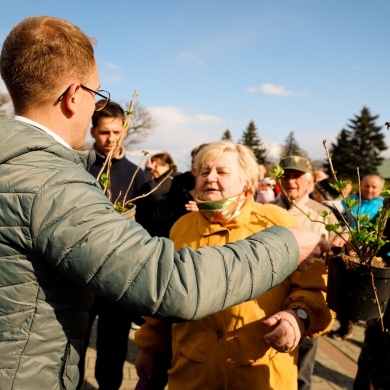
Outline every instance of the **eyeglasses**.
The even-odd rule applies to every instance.
[[[95,111],[100,111],[104,109],[110,100],[110,94],[108,91],[102,90],[95,91],[81,84],[80,83],[81,88],[88,91],[93,93],[94,94],[95,106]],[[71,87],[70,85],[59,97],[59,98],[56,100],[61,101],[67,93]]]

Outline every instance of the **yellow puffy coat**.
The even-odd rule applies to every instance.
[[[273,330],[263,325],[262,320],[279,311],[294,306],[300,306],[308,312],[310,319],[310,326],[305,336],[312,337],[323,333],[331,327],[332,315],[325,302],[326,277],[323,263],[319,260],[305,272],[295,272],[282,283],[256,299],[235,306],[200,320],[172,325],[172,347],[173,351],[172,368],[169,373],[169,390],[202,389],[231,389],[288,390],[297,389],[297,357],[298,349],[290,353],[280,353],[267,345],[263,339],[264,335]],[[243,210],[240,216],[226,227],[210,223],[197,211],[185,215],[173,226],[170,237],[175,243],[176,250],[185,246],[196,248],[207,245],[218,246],[244,238],[253,233],[274,225],[291,226],[297,225],[296,221],[289,213],[278,206],[251,202]],[[136,344],[147,353],[163,352],[171,341],[170,323],[149,319],[136,334]],[[211,261],[209,273],[213,273],[213,266]]]

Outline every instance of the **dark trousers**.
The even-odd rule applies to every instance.
[[[170,350],[162,353],[154,354],[153,357],[153,362],[152,377],[149,385],[148,390],[164,390],[164,389],[168,382],[168,371],[171,367],[172,353],[172,348]]]
[[[85,356],[89,341],[92,326],[96,316],[98,316],[96,348],[97,356],[95,368],[95,377],[99,385],[99,390],[119,390],[123,379],[123,366],[125,362],[127,353],[129,332],[131,327],[131,323],[135,322],[139,324],[143,322],[142,318],[126,311],[115,305],[99,297],[95,296],[90,312],[88,331],[85,340],[85,347],[79,363],[80,379],[78,388],[81,388],[83,380],[85,368]]]
[[[358,371],[353,386],[353,390],[365,390],[370,389],[370,373],[374,368],[390,364],[390,335],[383,335],[381,331],[380,323],[376,322],[371,325],[368,324],[365,334],[364,340],[358,360]]]
[[[298,361],[298,390],[310,390],[311,388],[312,377],[314,369],[316,355],[318,344],[318,339],[316,338],[310,339],[302,338],[299,344]]]

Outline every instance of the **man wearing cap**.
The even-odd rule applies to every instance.
[[[279,199],[276,204],[281,207],[286,209],[299,221],[301,225],[319,234],[330,242],[337,236],[334,232],[328,232],[325,228],[321,214],[324,211],[331,212],[330,208],[310,198],[309,194],[313,188],[314,182],[314,175],[310,161],[307,158],[299,156],[287,156],[282,158],[279,164],[284,170],[284,174],[281,180],[282,191]],[[317,348],[318,339],[314,338],[302,338],[299,347],[298,370],[298,390],[309,390],[311,387],[311,378],[313,373]],[[332,213],[325,223],[337,224],[338,220]],[[298,206],[294,208],[292,201]],[[323,275],[324,279],[327,276]]]

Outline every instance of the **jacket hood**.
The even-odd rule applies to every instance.
[[[94,151],[81,151],[70,149],[57,142],[56,140],[42,130],[34,126],[13,120],[4,118],[0,118],[0,164],[4,164],[13,159],[31,152],[43,150],[61,157],[87,169],[95,160],[95,155]]]

